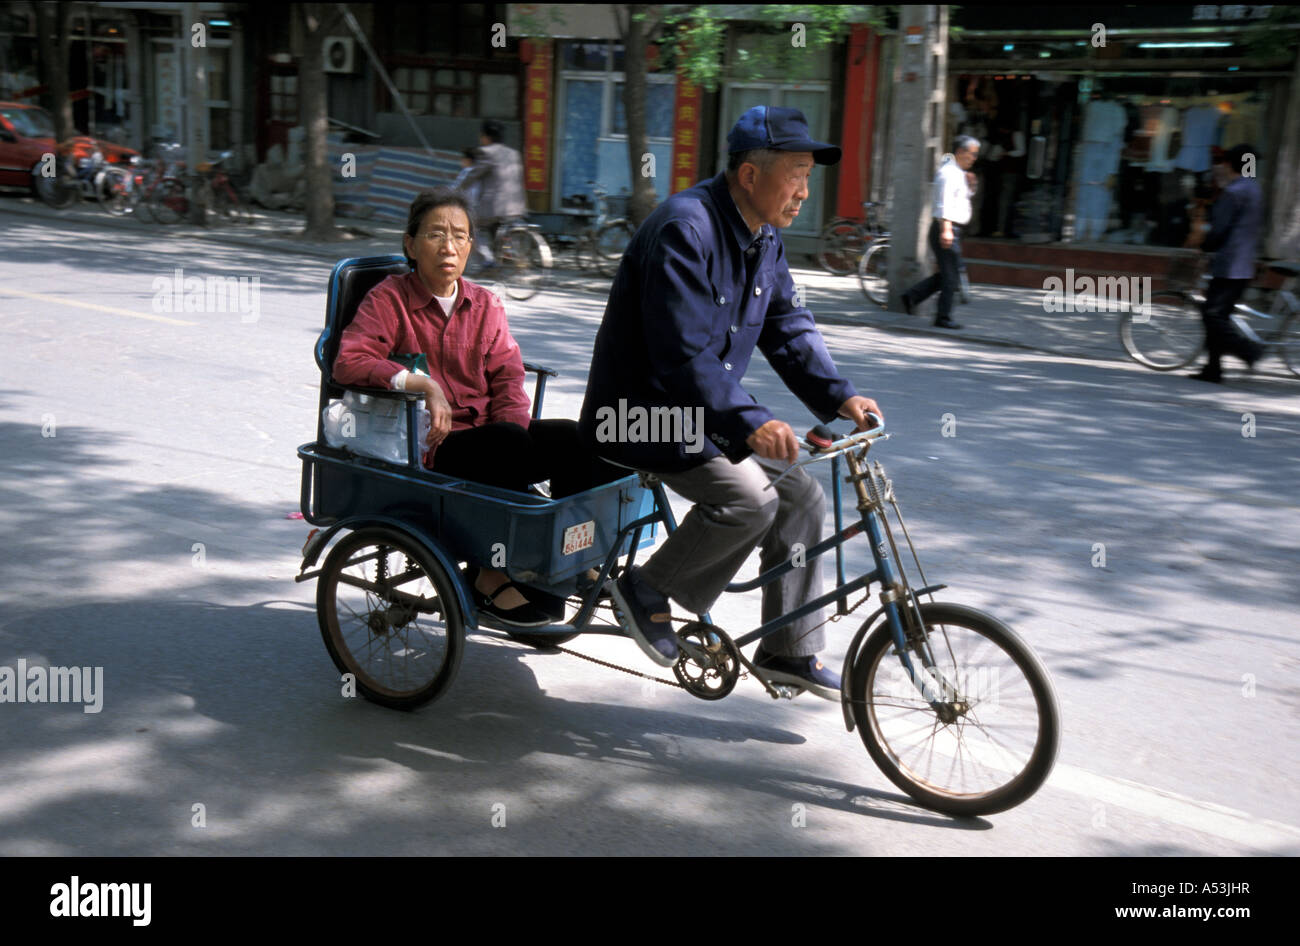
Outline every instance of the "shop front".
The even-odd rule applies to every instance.
[[[1008,248],[1043,244],[1103,252],[1099,265],[1124,268],[1145,267],[1134,255],[1169,258],[1168,249],[1198,246],[1216,190],[1210,168],[1215,151],[1247,143],[1258,157],[1255,172],[1266,194],[1277,171],[1277,154],[1286,136],[1298,133],[1284,118],[1292,67],[1286,58],[1266,59],[1251,48],[1251,19],[1269,15],[1266,7],[1212,8],[1217,18],[1226,11],[1237,19],[1209,22],[1207,7],[1171,7],[1137,10],[1129,15],[1161,18],[1159,23],[1108,23],[1103,37],[1092,26],[1099,17],[1080,8],[1079,29],[1060,29],[1071,8],[1058,10],[1053,29],[968,29],[950,44],[947,139],[966,133],[982,142],[968,253],[992,267],[1043,258]]]

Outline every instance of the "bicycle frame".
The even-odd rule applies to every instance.
[[[900,661],[919,690],[927,691],[911,655],[918,654],[924,667],[932,670],[936,664],[923,629],[908,642],[908,627],[923,628],[916,607],[918,597],[947,587],[941,583],[912,589],[898,559],[898,551],[882,505],[888,501],[896,507],[891,485],[877,462],[875,473],[867,468],[864,461],[872,441],[866,441],[854,447],[819,451],[802,464],[831,458],[836,532],[795,559],[770,569],[751,580],[727,584],[725,593],[742,593],[761,588],[835,549],[837,587],[733,639],[738,648],[757,641],[804,617],[834,603],[840,616],[848,613],[847,597],[877,581],[882,585],[880,612],[886,616]],[[633,566],[642,528],[661,522],[669,534],[678,527],[663,486],[657,477],[642,475],[655,494],[655,511],[630,523],[622,530],[592,589],[585,595],[577,615],[567,624],[535,629],[542,633],[599,633],[623,636],[622,628],[589,625],[599,599],[599,588],[609,579],[624,537],[633,537],[624,567]],[[843,544],[864,532],[869,540],[875,567],[849,581],[844,580]],[[845,528],[839,460],[843,454],[850,474],[842,479],[854,485],[859,520]],[[927,700],[938,713],[944,714],[943,704],[956,698],[956,688],[940,675],[938,699]],[[742,662],[776,697],[783,694],[741,655]],[[708,658],[687,642],[679,641],[680,646],[694,657]],[[910,623],[904,616],[904,605],[915,613]],[[712,625],[710,614],[698,615],[703,623]],[[855,647],[850,647],[847,659],[851,661]]]

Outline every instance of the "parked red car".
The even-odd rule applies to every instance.
[[[53,119],[47,110],[33,105],[0,101],[0,186],[30,189],[32,185],[32,175],[45,154],[55,150],[55,132]],[[138,152],[128,147],[78,134],[64,145],[77,158],[89,156],[94,150],[99,150],[107,162],[114,164],[129,163],[132,157],[138,157]]]

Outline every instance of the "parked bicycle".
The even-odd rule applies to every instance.
[[[1181,290],[1176,288],[1153,293],[1146,310],[1128,311],[1121,314],[1118,327],[1120,340],[1127,354],[1138,363],[1158,371],[1169,371],[1183,368],[1196,360],[1205,348],[1206,338],[1201,311],[1210,277],[1201,273],[1195,289]],[[1230,318],[1246,336],[1265,346],[1265,353],[1276,351],[1294,377],[1300,377],[1300,302],[1295,291],[1300,271],[1300,262],[1276,261],[1265,264],[1269,270],[1287,278],[1275,295],[1267,312],[1243,302],[1237,303]],[[1249,322],[1256,319],[1269,324],[1257,333]],[[1204,269],[1203,258],[1197,268]]]
[[[63,209],[80,200],[97,202],[105,211],[117,217],[128,212],[130,197],[134,182],[133,172],[127,168],[107,162],[101,151],[96,150],[85,156],[77,158],[69,154],[60,154],[55,162],[56,172],[53,176],[36,175],[33,180],[36,193],[46,204],[57,209]]]
[[[186,172],[184,162],[177,162],[175,175],[163,178],[154,190],[150,205],[156,220],[166,224],[174,223],[190,215],[190,200],[196,199],[206,206],[215,221],[239,224],[252,223],[253,217],[248,205],[241,201],[229,177],[221,165],[235,153],[228,150],[219,153],[217,159],[199,163],[194,172]]]
[[[609,197],[607,192],[597,181],[587,181],[593,196],[594,212],[586,220],[582,229],[572,235],[562,234],[557,237],[558,243],[572,248],[576,266],[581,271],[593,271],[610,278],[615,274],[634,233],[634,227],[625,216],[616,216],[611,212],[617,203],[619,212],[625,209],[626,197]]]
[[[880,202],[864,201],[862,205],[864,216],[863,220],[840,217],[833,218],[826,226],[819,237],[816,259],[820,266],[830,274],[839,276],[850,275],[857,271],[862,258],[873,241],[890,236],[879,220],[876,208],[884,206]]]

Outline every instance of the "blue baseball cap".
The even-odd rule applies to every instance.
[[[812,152],[815,164],[832,165],[840,161],[843,151],[837,146],[812,140],[805,116],[798,109],[755,105],[744,113],[729,132],[727,138],[729,154],[763,148],[795,152]]]

